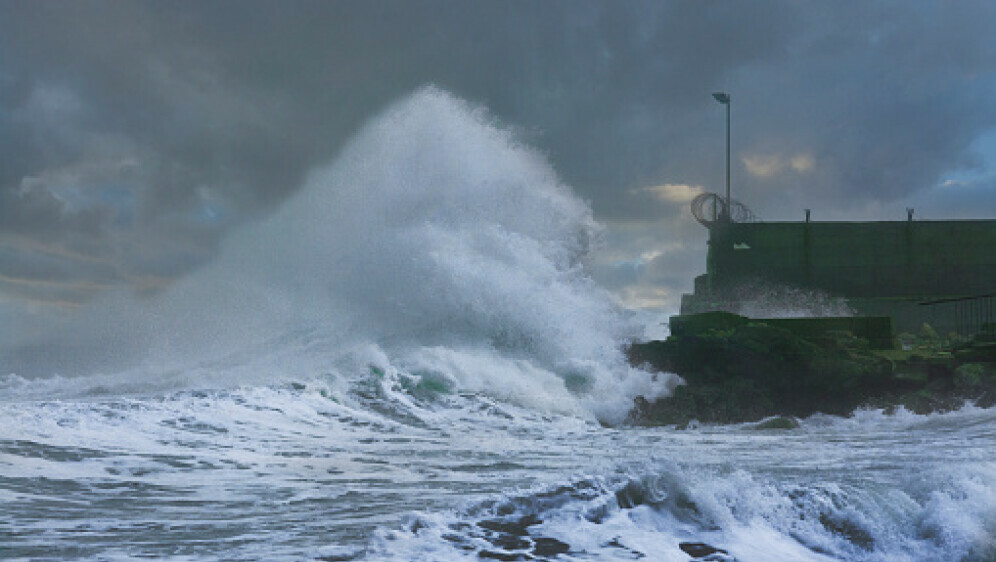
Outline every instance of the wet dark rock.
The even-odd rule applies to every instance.
[[[455,546],[464,550],[473,550],[474,548],[467,543],[467,538],[461,535],[450,533],[446,533],[442,535],[443,539],[449,542],[454,543]]]
[[[508,562],[512,562],[528,560],[525,554],[521,553],[510,553],[498,552],[486,550],[483,550],[478,553],[478,557],[482,559],[498,560]]]
[[[725,555],[729,553],[726,550],[714,547],[705,543],[683,542],[679,544],[679,548],[688,555],[694,558],[703,558],[717,553]]]
[[[488,539],[492,544],[505,550],[511,551],[528,549],[531,545],[531,543],[521,536],[505,533],[499,533],[498,535]]]
[[[534,546],[532,553],[534,556],[547,557],[555,556],[559,554],[566,553],[570,550],[570,545],[559,540],[547,537],[537,537],[533,539]]]
[[[519,518],[503,520],[504,519],[491,519],[478,521],[477,525],[482,528],[500,533],[504,533],[516,536],[523,536],[528,535],[527,527],[538,524],[542,522],[535,514],[529,514]]]

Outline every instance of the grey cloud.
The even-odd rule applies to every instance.
[[[0,232],[67,246],[84,237],[94,253],[116,260],[120,283],[174,278],[208,260],[229,228],[267,213],[295,190],[310,169],[329,160],[364,120],[393,99],[429,82],[485,106],[547,155],[563,178],[591,203],[597,217],[617,226],[684,220],[685,208],[651,198],[637,188],[669,182],[721,190],[723,113],[708,93],[721,88],[733,93],[735,194],[766,219],[795,218],[803,207],[852,210],[874,202],[896,203],[932,187],[946,171],[985,165],[967,149],[981,133],[996,126],[996,111],[987,98],[996,85],[996,42],[988,28],[995,8],[985,1],[938,5],[926,2],[593,2],[298,1],[294,2],[3,2],[0,14]],[[605,277],[612,288],[690,283],[694,256],[705,250],[689,242],[687,253],[666,252],[639,273]],[[647,227],[616,236],[611,251],[648,255],[669,236],[704,237],[698,230]],[[803,152],[813,159],[812,169],[755,177],[742,166],[740,157],[773,154],[786,159]],[[75,177],[81,200],[69,202],[57,178]],[[123,185],[131,200],[114,199]]]
[[[69,211],[65,202],[49,192],[44,185],[28,181],[21,189],[0,192],[0,231],[29,232],[42,239],[52,233],[46,229],[55,224],[61,224],[73,231],[97,235],[108,218],[106,212],[100,209],[87,209],[79,211]]]
[[[802,37],[792,48],[793,57],[783,65],[758,65],[742,85],[740,111],[738,139],[745,153],[782,153],[807,150],[815,159],[814,171],[807,175],[784,174],[774,178],[753,178],[740,167],[737,171],[745,194],[771,218],[795,217],[804,205],[853,210],[876,200],[902,206],[904,199],[935,184],[943,174],[957,168],[981,164],[969,151],[972,141],[996,124],[996,112],[986,99],[996,86],[996,41],[981,28],[996,16],[989,3],[949,5],[876,3],[861,3],[813,9],[813,34]],[[778,103],[759,103],[763,95],[777,95]]]
[[[915,217],[925,219],[975,219],[980,218],[980,210],[991,209],[996,209],[996,175],[989,176],[962,181],[953,180],[916,194],[910,201],[910,206],[915,209]],[[981,218],[992,218],[989,216]]]

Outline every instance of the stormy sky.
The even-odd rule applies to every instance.
[[[725,112],[710,94],[721,89],[732,95],[733,194],[763,220],[800,220],[808,207],[816,220],[898,220],[913,206],[919,219],[992,218],[996,211],[996,5],[989,0],[941,1],[545,1],[291,1],[113,2],[0,0],[0,315],[30,307],[79,308],[109,290],[125,288],[149,296],[214,259],[222,239],[233,229],[262,219],[298,188],[311,170],[330,161],[364,122],[391,102],[429,83],[479,105],[541,152],[607,228],[603,246],[592,258],[592,273],[629,305],[676,311],[678,296],[704,268],[706,231],[689,214],[688,203],[698,192],[724,190]]]

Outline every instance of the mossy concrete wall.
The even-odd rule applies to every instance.
[[[833,295],[848,297],[921,297],[970,295],[991,292],[996,278],[996,221],[909,221],[901,222],[838,223],[822,222],[720,224],[711,230],[708,265],[713,290],[740,283],[744,278],[754,277],[787,285],[818,289]]]
[[[682,314],[716,309],[714,303],[730,298],[742,284],[760,282],[773,285],[816,290],[834,297],[843,297],[863,314],[893,316],[899,329],[909,329],[933,317],[934,322],[955,324],[943,309],[918,306],[922,301],[996,293],[996,220],[959,220],[950,221],[721,223],[711,227],[707,263],[707,274],[695,280],[695,294],[683,298]]]

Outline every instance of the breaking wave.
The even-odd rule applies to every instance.
[[[639,334],[612,297],[589,278],[584,263],[600,233],[590,209],[564,185],[542,155],[522,144],[483,109],[428,86],[397,103],[369,122],[329,166],[313,171],[303,187],[272,216],[229,237],[218,261],[153,299],[141,301],[119,295],[98,302],[58,335],[72,352],[70,365],[96,364],[102,372],[124,372],[122,384],[179,373],[178,379],[257,381],[261,378],[324,372],[361,357],[382,369],[394,368],[438,379],[465,391],[477,391],[537,408],[620,422],[636,395],[655,397],[667,392],[675,382],[629,367],[620,349],[626,340]]]
[[[717,562],[783,561],[787,562],[960,560],[983,562],[996,556],[994,489],[996,485],[996,466],[979,466],[971,470],[935,470],[926,478],[910,478],[893,486],[861,487],[844,483],[804,484],[767,482],[744,471],[690,471],[670,462],[652,469],[643,468],[633,474],[583,479],[489,499],[455,512],[411,514],[401,529],[382,532],[362,558],[377,560],[551,560],[699,560]]]

